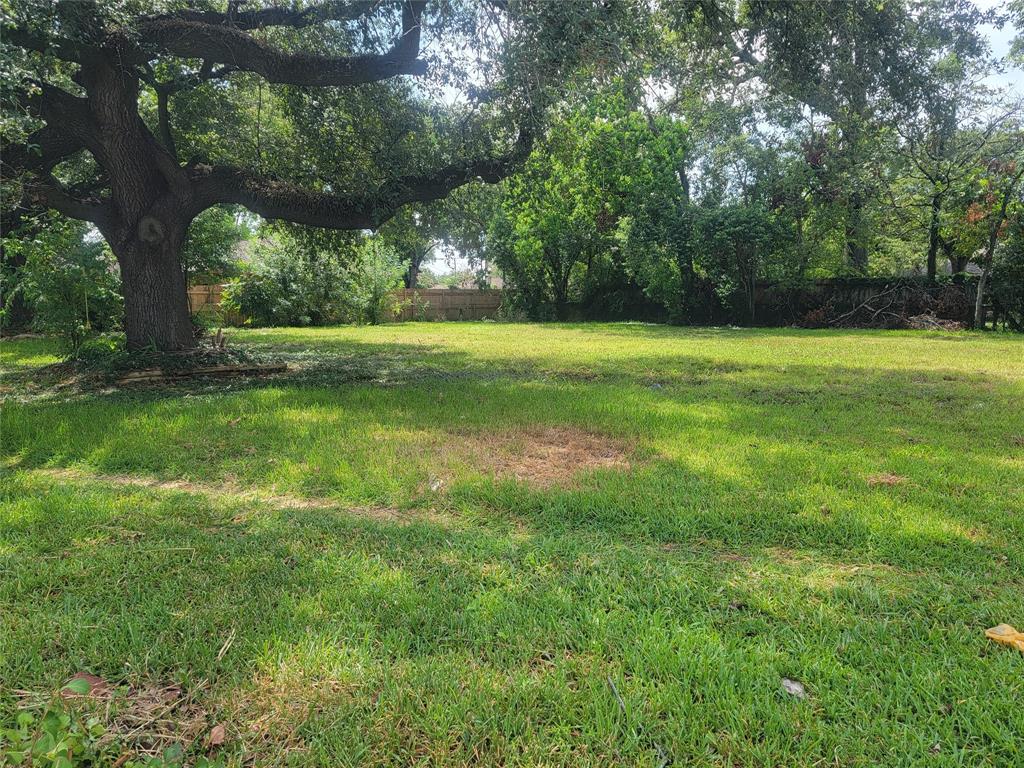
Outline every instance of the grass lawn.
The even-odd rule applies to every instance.
[[[455,323],[235,332],[230,343],[263,347],[293,364],[294,372],[273,379],[123,389],[62,386],[40,367],[56,360],[48,342],[28,340],[0,344],[4,396],[0,440],[0,721],[82,671],[119,687],[100,709],[127,747],[148,748],[168,734],[183,741],[189,761],[209,752],[233,764],[354,765],[1024,766],[1024,654],[986,641],[983,630],[1004,621],[1024,630],[1024,338],[993,334],[667,328],[632,324],[530,325]],[[176,686],[182,697],[133,730],[117,719],[139,697]],[[215,724],[225,726],[225,744],[209,748],[203,740]],[[785,692],[783,678],[803,684],[806,699]]]

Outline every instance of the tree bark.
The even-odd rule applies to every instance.
[[[984,306],[984,296],[990,271],[988,263],[986,264],[979,278],[975,300],[974,319],[973,325],[976,330],[983,330],[985,317]]]
[[[848,216],[846,230],[846,255],[848,266],[860,273],[866,273],[868,264],[868,253],[867,248],[863,241],[863,202],[859,193],[854,193],[849,201]]]
[[[937,274],[937,258],[940,242],[940,231],[939,231],[941,208],[941,196],[937,194],[933,194],[931,199],[929,229],[929,243],[927,255],[927,278],[931,281],[935,281]]]
[[[420,268],[414,257],[414,260],[410,262],[404,278],[405,285],[407,289],[414,289],[418,288],[418,284]]]
[[[955,251],[955,242],[945,239],[941,239],[941,244],[944,255],[948,262],[953,281],[959,283],[963,283],[963,275],[970,260],[970,256],[958,255]]]
[[[184,227],[170,228],[155,218],[146,216],[140,225],[137,235],[119,242],[114,238],[113,250],[120,266],[125,306],[124,326],[128,348],[135,350],[153,347],[163,351],[182,350],[194,347],[196,342],[188,304],[187,284],[180,260],[180,249],[183,239],[176,230],[184,231]]]

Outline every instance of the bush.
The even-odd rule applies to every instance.
[[[1014,222],[1007,239],[996,252],[991,275],[991,293],[997,312],[1002,315],[1009,327],[1017,331],[1024,332],[1024,217]]]
[[[342,298],[347,277],[343,263],[347,254],[330,251],[309,251],[297,247],[286,236],[264,241],[255,249],[252,266],[226,285],[222,301],[225,308],[239,313],[256,325],[320,325],[343,320],[347,306]]]
[[[356,259],[346,270],[346,281],[343,296],[352,321],[378,324],[393,318],[401,308],[394,300],[391,292],[402,285],[406,268],[397,255],[395,251],[376,239],[369,239],[359,247]]]
[[[88,369],[106,370],[115,368],[128,358],[129,354],[126,349],[124,334],[101,334],[84,341],[77,350],[76,359],[81,366]]]
[[[66,350],[75,356],[86,339],[96,333],[108,332],[118,328],[123,314],[123,305],[115,259],[103,242],[88,238],[88,227],[80,222],[53,219],[34,239],[6,242],[5,249],[24,249],[25,263],[16,286],[33,311],[32,327],[37,331],[58,336]]]
[[[222,302],[226,310],[238,312],[257,325],[319,325],[342,322],[380,323],[392,317],[397,309],[390,292],[400,286],[406,268],[394,252],[375,239],[369,239],[355,247],[340,249],[309,249],[285,235],[258,248],[251,268],[226,285]]]
[[[751,322],[755,320],[755,292],[757,280],[764,276],[767,264],[781,253],[788,243],[787,232],[772,213],[759,205],[732,204],[701,210],[696,219],[693,238],[696,264],[709,276],[720,300],[731,308],[731,316]]]

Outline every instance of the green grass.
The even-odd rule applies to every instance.
[[[226,758],[263,765],[461,765],[1000,766],[1024,764],[1024,654],[988,642],[982,632],[997,623],[1024,624],[1024,339],[1005,335],[668,328],[642,325],[520,325],[473,323],[236,332],[231,341],[291,361],[296,372],[273,380],[202,382],[161,389],[57,386],[33,367],[51,361],[52,348],[34,340],[0,345],[7,398],[0,423],[0,719],[12,718],[19,690],[48,691],[82,670],[131,686],[178,681],[201,703],[208,723],[227,725]],[[491,472],[493,457],[548,427],[583,429],[627,450],[632,467],[586,470],[564,484],[545,487]],[[784,676],[804,683],[810,696],[800,701],[781,690]],[[131,477],[184,482],[131,486]]]

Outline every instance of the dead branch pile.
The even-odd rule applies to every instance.
[[[886,286],[880,291],[853,306],[839,303],[832,297],[821,306],[806,313],[799,324],[804,327],[827,328],[867,328],[960,330],[967,326],[959,319],[966,316],[967,300],[963,290],[957,286],[947,286],[936,294],[911,283],[899,281]]]

